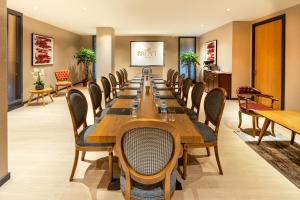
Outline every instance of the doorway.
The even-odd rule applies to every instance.
[[[188,76],[188,69],[185,65],[181,64],[180,60],[180,56],[187,51],[191,50],[192,51],[196,53],[196,37],[179,37],[178,40],[178,63],[179,73],[180,75],[185,74],[185,78],[189,77]],[[193,64],[191,67],[191,77],[194,83],[196,80],[196,68]]]
[[[255,24],[253,24],[252,31],[252,85],[256,88],[260,90],[264,93],[274,96],[274,98],[278,100],[273,106],[277,109],[284,109],[285,87],[285,15],[281,15]]]
[[[7,16],[7,37],[8,41],[7,46],[7,74],[8,80],[7,78],[8,98],[8,111],[15,109],[23,105],[23,99],[22,78],[23,56],[23,47],[22,43],[23,37],[23,17],[21,13],[8,9]]]

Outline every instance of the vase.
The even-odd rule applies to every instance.
[[[44,85],[35,85],[35,89],[38,90],[43,90],[44,89]]]

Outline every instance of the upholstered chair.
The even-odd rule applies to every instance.
[[[264,94],[259,90],[255,88],[251,87],[240,87],[237,89],[237,93],[239,104],[239,123],[238,127],[241,128],[242,122],[242,113],[248,115],[252,116],[252,123],[253,125],[252,130],[252,134],[254,138],[256,135],[256,127],[259,128],[259,117],[262,117],[254,112],[256,111],[254,110],[273,110],[274,108],[274,102],[277,101],[272,95]],[[271,125],[271,130],[273,135],[275,136],[274,129],[274,122],[272,122]],[[267,104],[262,102],[263,99],[268,101],[269,103]]]
[[[171,69],[169,74],[168,75],[167,79],[166,84],[168,87],[171,87],[173,74],[175,73],[175,70]]]
[[[116,77],[111,73],[109,73],[109,77],[112,88],[112,93],[114,98],[115,96],[115,99],[118,95],[119,86],[118,88],[119,83],[117,81]]]
[[[122,191],[126,200],[133,199],[164,199],[169,200],[175,190],[176,183],[177,165],[177,161],[181,151],[180,137],[177,130],[169,123],[158,120],[150,120],[140,119],[126,123],[122,128],[117,136],[116,147],[121,167],[120,183]]]
[[[173,93],[174,96],[180,99],[181,97],[182,90],[184,78],[185,78],[185,74],[183,74],[178,77],[178,81],[173,89],[172,93]]]
[[[187,105],[187,101],[188,101],[190,86],[191,87],[193,83],[192,84],[192,79],[188,78],[183,81],[182,92],[182,96],[181,98],[177,96],[177,100],[180,105],[184,107],[188,106]]]
[[[147,75],[152,74],[152,68],[150,67],[143,67],[142,72],[143,75]]]
[[[94,120],[95,123],[99,123],[101,120],[106,114],[108,110],[109,109],[102,109],[102,104],[101,106],[102,100],[102,92],[100,86],[95,82],[90,81],[89,83],[88,81],[88,89],[90,96],[92,104]]]
[[[60,87],[66,87],[68,91],[69,87],[72,87],[72,83],[70,80],[69,82],[70,72],[69,70],[58,70],[60,71],[55,71],[55,76],[57,81],[55,85],[56,96],[58,93],[59,86]]]
[[[101,79],[102,86],[104,94],[105,107],[108,108],[110,108],[114,102],[115,100],[111,98],[112,89],[109,81],[106,77],[102,76]]]
[[[207,85],[203,82],[197,82],[193,87],[191,94],[191,98],[192,104],[191,108],[185,108],[186,115],[187,114],[190,118],[190,119],[194,121],[198,121],[200,109],[201,102],[204,90],[205,90],[205,85]]]
[[[116,71],[116,75],[118,79],[119,87],[119,88],[123,88],[125,85],[125,83],[124,83],[122,74],[118,71]]]
[[[126,69],[124,68],[123,67],[124,79],[125,77],[125,82],[129,82],[128,77],[128,73]]]
[[[170,88],[172,89],[176,87],[176,85],[179,75],[179,74],[177,71],[173,73],[173,76],[171,82]]]
[[[183,161],[183,178],[186,179],[187,173],[187,165],[188,149],[195,148],[206,148],[208,156],[210,155],[209,147],[214,147],[214,150],[217,163],[219,169],[219,173],[222,175],[223,173],[219,157],[218,150],[218,136],[219,128],[223,112],[225,106],[226,96],[227,96],[226,91],[222,88],[215,88],[210,91],[206,96],[204,103],[205,121],[204,123],[194,121],[194,125],[197,130],[204,140],[204,143],[198,144],[184,144]],[[211,128],[210,124],[211,125],[215,128]]]
[[[112,180],[113,176],[113,149],[114,145],[110,143],[91,143],[87,141],[88,136],[95,130],[96,126],[94,125],[88,126],[86,120],[88,110],[88,106],[87,101],[84,95],[80,90],[72,89],[68,91],[66,98],[68,105],[72,120],[74,134],[75,142],[75,157],[71,174],[69,180],[72,181],[74,176],[75,171],[77,166],[79,153],[81,150],[82,154],[81,160],[84,160],[85,153],[89,151],[109,151],[109,179]]]

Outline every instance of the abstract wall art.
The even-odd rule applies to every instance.
[[[50,37],[36,34],[32,34],[32,64],[33,66],[46,65],[52,65],[53,63],[53,55],[54,39]]]
[[[216,65],[217,63],[217,40],[212,40],[214,41],[206,42],[205,46],[206,44],[206,54],[205,61],[209,61],[213,64]]]

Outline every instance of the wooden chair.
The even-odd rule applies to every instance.
[[[129,82],[128,78],[128,74],[126,69],[124,67],[123,69],[125,80],[125,82]]]
[[[119,88],[123,88],[125,84],[124,83],[123,78],[120,72],[118,71],[116,71],[117,79],[118,77]]]
[[[106,108],[110,108],[114,102],[115,100],[111,98],[111,93],[112,91],[111,86],[109,81],[106,77],[102,76],[101,79],[102,86],[104,91],[104,96],[105,104]]]
[[[179,73],[178,72],[174,72],[173,75],[171,82],[170,88],[172,89],[176,87],[177,80],[179,76]]]
[[[143,67],[142,72],[143,75],[147,75],[152,74],[152,68],[150,67]]]
[[[242,113],[248,115],[252,116],[252,121],[253,127],[252,134],[254,138],[256,135],[256,125],[258,129],[259,127],[259,117],[262,117],[254,112],[256,111],[254,110],[273,110],[274,108],[274,102],[277,101],[274,97],[270,95],[264,94],[259,90],[255,88],[251,87],[240,87],[237,89],[237,93],[239,105],[239,123],[238,127],[241,128],[242,122]],[[262,103],[261,102],[262,99],[268,99],[270,102],[269,106]],[[275,136],[274,129],[274,122],[272,122],[271,125],[271,130],[273,135]]]
[[[58,70],[60,71],[55,71],[55,76],[57,81],[55,85],[56,96],[57,94],[58,96],[58,91],[59,87],[66,87],[68,91],[69,87],[73,87],[71,86],[73,85],[71,81],[69,81],[70,73],[70,71],[68,70]]]
[[[187,101],[188,101],[190,86],[191,87],[193,83],[192,84],[192,79],[188,78],[183,81],[182,91],[182,95],[181,99],[178,95],[177,98],[177,100],[180,105],[184,107],[188,106],[187,105]]]
[[[121,68],[119,71],[121,75],[123,83],[123,87],[124,86],[126,85],[125,74],[123,70]]]
[[[100,122],[101,120],[106,114],[108,110],[109,109],[102,109],[102,104],[101,106],[102,98],[102,92],[100,86],[95,82],[92,81],[88,82],[88,89],[90,96],[92,104],[93,111],[94,121],[95,124]]]
[[[177,169],[176,171],[177,162],[182,147],[180,143],[180,136],[177,130],[170,124],[159,120],[143,119],[140,119],[129,122],[121,127],[118,136],[117,134],[116,149],[121,167],[120,183],[122,191],[126,200],[135,199],[162,199],[169,200],[175,190]]]
[[[178,81],[173,89],[173,90],[172,92],[175,97],[181,98],[181,94],[183,85],[183,81],[184,81],[185,74],[183,74],[178,77]]]
[[[169,87],[171,87],[172,79],[173,75],[175,72],[176,71],[171,69],[170,72],[167,77],[166,85]]]
[[[69,180],[72,181],[74,176],[75,171],[77,166],[79,151],[82,151],[82,155],[81,160],[84,161],[85,153],[89,151],[109,151],[109,179],[112,180],[113,176],[113,149],[114,145],[110,143],[89,143],[86,141],[86,137],[93,132],[96,126],[94,125],[88,126],[86,120],[88,110],[88,106],[87,101],[83,93],[76,89],[72,89],[68,91],[68,92],[66,97],[69,109],[71,115],[74,133],[75,143],[75,157],[71,174]],[[83,127],[81,131],[78,130]]]
[[[117,81],[115,76],[111,73],[109,73],[109,77],[112,88],[112,91],[113,97],[117,98],[118,94],[118,89],[119,89],[118,87],[119,83]]]
[[[195,127],[202,136],[204,140],[204,143],[198,144],[184,144],[183,159],[183,179],[186,179],[187,171],[187,163],[188,149],[193,148],[206,148],[209,157],[210,153],[209,147],[214,147],[214,150],[217,163],[219,170],[219,172],[222,176],[223,172],[219,158],[218,149],[218,133],[221,120],[225,104],[226,98],[226,91],[222,88],[215,88],[210,91],[207,95],[204,102],[204,110],[206,118],[205,123],[199,122],[194,122]],[[209,126],[211,123],[214,127],[214,130]]]
[[[189,108],[185,108],[185,113],[189,116],[191,120],[196,121],[198,121],[200,109],[201,102],[204,90],[205,90],[205,85],[207,85],[203,82],[199,82],[195,84],[192,90],[191,97],[192,105],[190,109]],[[196,112],[195,110],[196,108]]]

